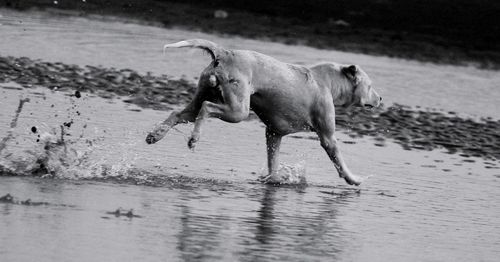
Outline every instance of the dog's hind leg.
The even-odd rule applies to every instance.
[[[279,153],[281,142],[282,136],[272,131],[268,128],[266,128],[266,141],[267,151],[268,171],[268,175],[263,179],[267,183],[274,183],[279,181],[273,178],[275,178],[278,172],[279,166]]]
[[[203,95],[200,91],[194,98],[191,103],[186,106],[186,108],[181,111],[173,111],[166,120],[156,125],[153,130],[149,132],[146,138],[146,142],[149,144],[155,143],[162,139],[168,132],[171,128],[178,124],[190,122],[194,122],[200,110],[203,97]]]
[[[173,111],[166,120],[160,123],[156,124],[152,131],[149,132],[146,138],[146,142],[149,144],[155,143],[162,139],[168,132],[171,128],[178,124],[190,122],[194,122],[202,106],[203,101],[207,98],[207,90],[199,83],[197,91],[191,102],[181,111]]]
[[[149,144],[155,143],[162,139],[167,134],[170,129],[176,125],[181,123],[194,122],[196,114],[192,111],[187,108],[182,111],[174,111],[170,114],[168,118],[162,122],[157,124],[153,129],[153,130],[149,132],[146,138],[146,142]]]
[[[219,84],[223,103],[216,103],[206,100],[201,103],[201,108],[196,118],[195,125],[190,139],[188,142],[188,146],[190,149],[194,149],[196,143],[199,139],[201,132],[201,128],[206,120],[207,118],[214,117],[230,123],[237,123],[247,118],[250,111],[250,87],[247,85],[237,85],[246,81],[244,78],[239,78],[241,79],[230,84]]]
[[[199,139],[201,132],[201,128],[205,122],[207,118],[213,117],[218,118],[224,121],[232,123],[236,123],[241,121],[247,118],[249,114],[249,106],[240,106],[242,105],[232,107],[226,104],[219,104],[208,101],[203,101],[201,109],[196,119],[195,124],[190,140],[188,142],[188,146],[190,149],[194,149],[196,143]]]

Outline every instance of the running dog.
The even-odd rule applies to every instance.
[[[147,135],[146,142],[151,144],[161,140],[173,126],[181,123],[194,122],[194,129],[188,142],[189,148],[193,149],[200,136],[202,127],[207,118],[218,118],[229,123],[237,123],[247,118],[251,109],[265,123],[268,165],[268,181],[273,183],[273,175],[277,174],[279,164],[278,157],[282,137],[295,132],[312,131],[316,132],[322,146],[335,166],[341,178],[351,185],[359,185],[363,179],[352,174],[346,165],[340,152],[338,143],[334,135],[335,129],[335,106],[349,107],[354,105],[370,108],[379,106],[382,99],[371,86],[371,81],[367,74],[357,65],[344,65],[333,63],[322,63],[309,67],[281,62],[271,57],[254,51],[225,49],[212,42],[201,39],[193,39],[165,45],[164,51],[168,48],[198,48],[207,52],[213,60],[201,73],[196,93],[192,101],[184,110],[172,112],[166,120],[159,124]]]

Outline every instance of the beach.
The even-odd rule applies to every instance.
[[[271,261],[275,260],[304,261],[340,260],[345,261],[468,261],[472,260],[493,261],[498,257],[499,231],[498,212],[500,172],[499,128],[500,72],[467,66],[445,65],[313,48],[129,23],[68,16],[56,16],[40,11],[20,12],[1,9],[0,14],[0,80],[2,137],[0,189],[1,227],[0,255],[8,261],[86,261],[90,260],[197,261]],[[359,187],[346,186],[312,133],[298,133],[284,138],[280,171],[287,179],[282,186],[262,185],[257,179],[265,172],[265,144],[263,124],[255,116],[238,124],[229,124],[215,119],[209,120],[195,153],[185,146],[193,124],[179,126],[156,145],[147,145],[143,139],[156,123],[165,119],[171,110],[182,108],[194,95],[198,75],[211,59],[200,51],[176,50],[162,54],[163,44],[191,38],[206,38],[228,48],[257,50],[286,62],[306,65],[326,61],[358,64],[371,76],[374,86],[384,98],[384,106],[372,111],[357,109],[337,110],[337,135],[347,163],[355,174],[369,178]]]

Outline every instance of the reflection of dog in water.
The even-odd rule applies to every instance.
[[[227,122],[235,123],[247,119],[251,108],[266,125],[266,137],[268,160],[268,182],[274,182],[279,165],[278,158],[281,139],[284,135],[302,131],[313,131],[317,133],[323,147],[336,167],[340,175],[348,184],[359,185],[362,181],[348,169],[339,150],[337,141],[334,135],[335,129],[335,106],[348,106],[355,105],[370,108],[379,106],[381,98],[371,86],[371,81],[367,74],[358,66],[332,63],[323,63],[310,67],[285,63],[268,56],[253,51],[241,50],[227,50],[207,40],[196,39],[165,45],[165,48],[193,47],[203,49],[211,55],[213,61],[201,74],[197,91],[193,100],[185,109],[179,112],[175,111],[164,121],[153,129],[146,138],[146,142],[150,144],[161,140],[171,128],[179,123],[194,122],[195,124],[188,146],[193,149],[200,137],[202,125],[208,117],[215,117]]]

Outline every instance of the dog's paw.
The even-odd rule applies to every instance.
[[[147,144],[152,144],[157,142],[158,140],[155,136],[154,134],[150,133],[149,133],[146,138],[145,140]]]
[[[163,133],[151,132],[146,136],[146,138],[145,140],[147,144],[152,144],[157,142],[163,138],[165,136],[166,132]]]
[[[362,183],[363,179],[361,177],[351,174],[345,174],[340,176],[345,180],[347,184],[352,185],[358,186]]]
[[[258,178],[258,181],[265,184],[276,185],[280,185],[283,181],[283,180],[279,175],[275,174],[267,174],[269,175],[265,175]]]
[[[197,138],[193,137],[191,137],[188,142],[188,145],[189,149],[194,150],[195,147],[198,140]]]
[[[170,129],[170,127],[162,124],[157,124],[153,129],[153,130],[149,132],[145,140],[147,144],[152,144],[157,142],[163,138],[164,138],[167,133]]]

